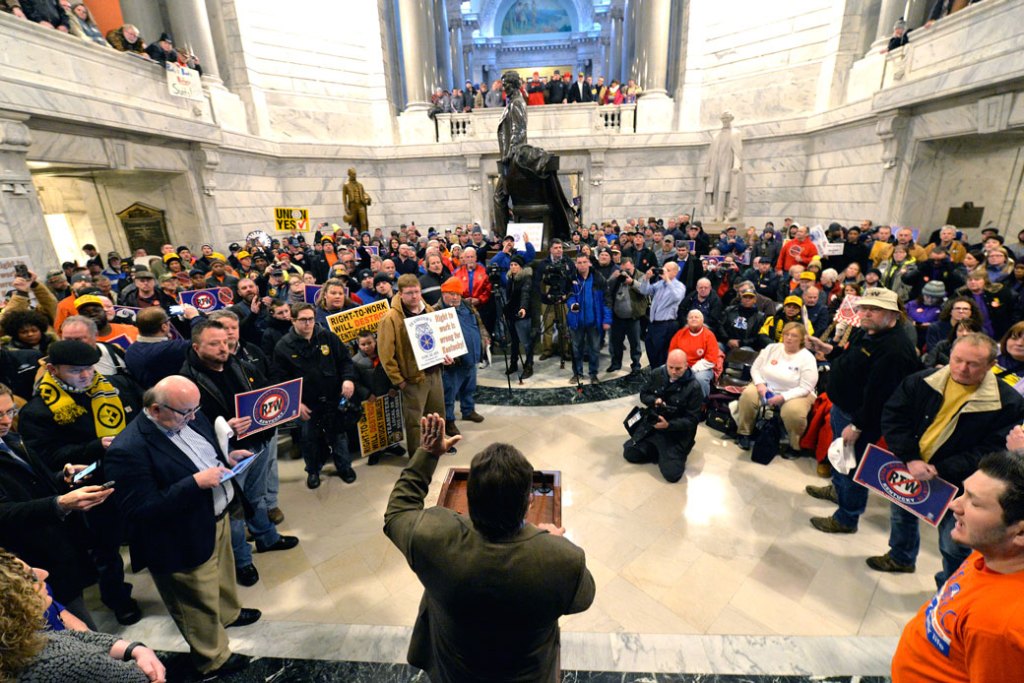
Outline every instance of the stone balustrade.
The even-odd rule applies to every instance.
[[[529,139],[565,138],[573,136],[614,135],[635,133],[635,104],[602,106],[592,103],[578,103],[555,105],[527,106]],[[503,112],[502,108],[485,108],[466,113],[437,115],[437,141],[444,143],[496,139],[496,132]]]

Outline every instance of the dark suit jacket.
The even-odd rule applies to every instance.
[[[498,129],[498,138],[500,154],[500,160],[507,163],[511,163],[517,150],[527,142],[527,118],[525,102],[520,93],[513,93],[502,114]]]
[[[216,524],[212,489],[200,489],[192,476],[199,471],[189,458],[167,437],[163,430],[145,415],[141,415],[117,436],[104,457],[105,475],[117,482],[114,499],[126,521],[133,571],[148,567],[154,572],[166,574],[191,569],[209,560],[214,551]],[[190,425],[212,444],[217,444],[213,428],[201,412]],[[221,463],[228,467],[224,454],[215,446]],[[241,497],[236,490],[234,501],[240,501]]]
[[[425,670],[434,683],[493,680],[554,683],[559,651],[558,617],[586,610],[595,596],[595,581],[586,567],[583,550],[528,523],[514,538],[503,542],[489,542],[474,527],[470,519],[440,506],[424,510],[424,500],[438,459],[419,448],[394,487],[385,516],[385,532],[403,554],[425,588],[407,656],[411,664]]]
[[[94,566],[86,553],[85,530],[80,514],[73,512],[64,517],[59,514],[55,501],[56,497],[67,490],[60,477],[50,474],[43,462],[25,449],[19,437],[9,434],[3,441],[31,466],[31,473],[7,454],[0,454],[0,546],[17,555],[29,565],[46,569],[50,574],[48,581],[58,602],[68,602],[79,596],[84,588],[95,581]]]

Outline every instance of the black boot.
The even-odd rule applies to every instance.
[[[514,363],[510,365],[505,374],[508,376],[515,375],[518,371],[518,364]]]
[[[520,379],[527,379],[533,375],[533,363],[526,363],[524,367],[523,372]]]

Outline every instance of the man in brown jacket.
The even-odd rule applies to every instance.
[[[443,413],[445,409],[441,369],[441,364],[424,369],[418,367],[405,325],[405,319],[435,310],[423,301],[419,281],[415,275],[406,274],[399,277],[397,283],[399,293],[392,298],[391,309],[378,326],[378,357],[389,379],[402,392],[403,416],[408,453],[413,454],[420,444],[420,417],[430,413]]]
[[[460,683],[464,681],[528,681],[532,683],[554,683],[559,680],[560,616],[584,611],[592,604],[596,590],[583,550],[562,537],[565,530],[546,523],[538,526],[524,521],[533,493],[533,466],[514,446],[498,443],[489,445],[472,459],[467,486],[469,517],[439,506],[424,509],[424,501],[439,458],[462,437],[444,438],[444,420],[434,414],[421,419],[422,443],[393,489],[385,515],[385,533],[405,557],[425,589],[408,651],[409,663],[426,671],[432,683]]]

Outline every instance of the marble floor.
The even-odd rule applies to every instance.
[[[864,558],[887,551],[888,508],[874,495],[857,534],[833,536],[814,531],[807,518],[831,513],[831,505],[804,495],[804,485],[821,483],[809,458],[757,465],[731,441],[702,426],[681,483],[662,481],[655,466],[628,465],[621,457],[622,421],[636,399],[630,397],[557,406],[477,405],[485,423],[458,422],[464,436],[456,454],[445,457],[431,486],[428,505],[435,501],[447,467],[465,466],[481,447],[496,440],[514,443],[537,468],[562,471],[564,524],[569,538],[583,548],[597,583],[597,597],[589,611],[562,619],[564,668],[568,670],[664,673],[885,676],[901,627],[934,590],[933,575],[940,565],[934,530],[922,528],[922,550],[916,574],[883,575],[866,568]],[[255,555],[262,580],[253,588],[239,588],[245,605],[264,610],[261,623],[232,633],[232,647],[242,653],[267,657],[402,663],[421,593],[417,579],[381,531],[387,498],[406,458],[386,458],[376,467],[357,462],[358,482],[349,486],[331,475],[317,491],[306,490],[301,461],[280,461],[282,532],[299,536],[302,544],[292,551]],[[122,630],[102,608],[95,610],[102,625],[166,650],[182,650],[185,646],[163,609],[147,573],[130,576],[147,616],[138,625]],[[569,373],[554,359],[537,364],[538,374],[515,391],[567,385]],[[494,387],[505,383],[496,363],[480,382]]]

